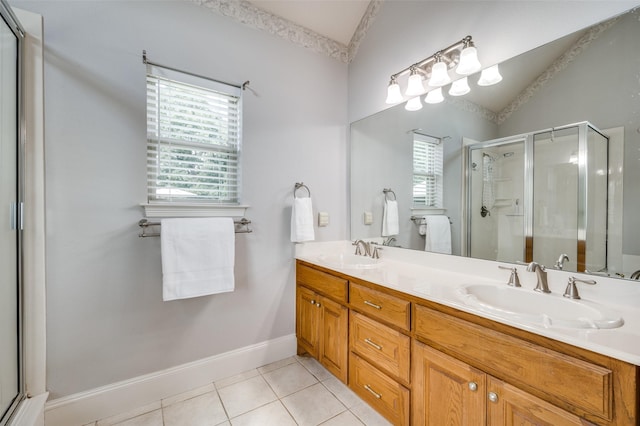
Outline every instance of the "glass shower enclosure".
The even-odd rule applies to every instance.
[[[466,189],[467,254],[472,257],[505,262],[536,262],[552,267],[561,267],[565,270],[580,272],[605,270],[607,266],[606,240],[607,234],[608,137],[587,121],[474,144],[467,147]],[[568,258],[556,266],[563,253]]]

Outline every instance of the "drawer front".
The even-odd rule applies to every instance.
[[[348,290],[347,292],[348,284],[347,280],[343,279],[298,263],[296,274],[297,283],[311,288],[337,301],[345,303],[347,302]]]
[[[525,341],[477,325],[422,306],[416,305],[415,321],[416,335],[440,347],[453,352],[462,359],[491,374],[554,403],[568,408],[575,407],[605,419],[612,419],[612,370],[577,359]]]
[[[352,353],[349,358],[350,359],[349,374],[349,385],[351,389],[367,402],[382,415],[395,425],[409,425],[409,411],[410,393],[405,387],[399,384],[356,355]]]
[[[392,376],[408,384],[410,380],[410,338],[403,334],[361,314],[351,311],[350,324],[350,349],[372,362],[380,369]]]
[[[351,306],[361,311],[365,312],[370,316],[382,320],[406,330],[410,330],[410,302],[351,282],[349,296]]]

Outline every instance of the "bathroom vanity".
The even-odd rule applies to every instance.
[[[493,425],[534,424],[555,425],[639,425],[640,337],[640,315],[633,308],[602,304],[607,315],[621,315],[617,323],[609,318],[590,320],[589,324],[554,321],[553,314],[539,325],[533,316],[500,313],[466,301],[461,289],[472,284],[492,288],[506,288],[507,276],[493,263],[427,253],[407,255],[405,250],[386,249],[382,260],[353,255],[349,242],[305,244],[297,248],[297,307],[296,328],[299,354],[309,353],[394,425]],[[520,270],[524,288],[508,290],[545,297],[554,302],[561,296],[567,273],[551,273],[552,295],[540,295],[531,291],[536,276]],[[591,302],[595,290],[582,288],[584,302],[566,301],[567,311]],[[628,298],[640,298],[640,287],[628,291]],[[468,268],[474,273],[460,273]]]

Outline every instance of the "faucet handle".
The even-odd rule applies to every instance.
[[[516,287],[521,287],[518,274],[517,272],[517,268],[513,267],[509,267],[501,266],[499,264],[498,268],[511,271],[511,274],[509,279],[507,283],[508,285]]]
[[[372,258],[374,259],[378,259],[380,258],[379,251],[381,251],[384,249],[376,244],[373,248],[371,255]]]
[[[597,283],[595,280],[585,280],[579,279],[575,277],[570,277],[565,291],[563,295],[565,297],[576,300],[581,298],[579,295],[577,288],[576,283],[577,282],[593,285]]]

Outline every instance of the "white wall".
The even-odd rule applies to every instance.
[[[349,68],[349,121],[352,122],[389,107],[384,103],[390,76],[406,67],[427,57],[467,35],[471,35],[476,44],[481,62],[487,66],[505,60],[638,5],[638,1],[609,0],[604,1],[424,1],[387,0],[383,4]]]
[[[12,5],[44,15],[45,36],[45,111],[47,234],[47,386],[53,399],[294,333],[294,275],[293,246],[289,241],[289,216],[294,182],[303,180],[311,189],[316,209],[331,213],[331,226],[316,230],[318,240],[344,239],[347,234],[346,147],[346,65],[249,28],[188,2],[108,1],[14,1]],[[229,82],[251,81],[252,92],[245,92],[245,102],[243,202],[251,206],[247,213],[255,232],[236,236],[236,292],[163,304],[162,299],[159,238],[138,238],[137,221],[142,217],[141,202],[145,202],[145,69],[140,56],[144,48],[152,60]]]

